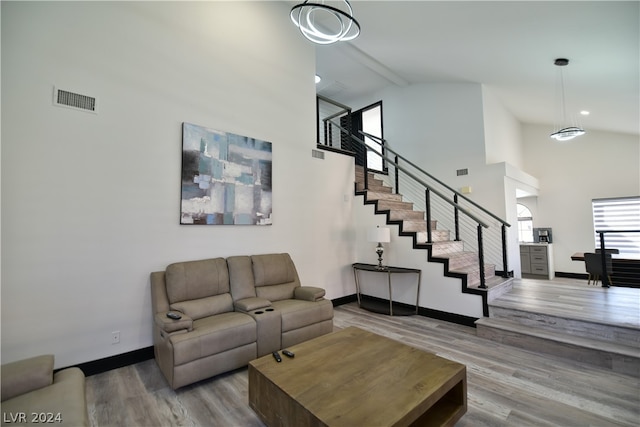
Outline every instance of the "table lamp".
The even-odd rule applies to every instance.
[[[382,243],[390,243],[390,229],[385,227],[381,227],[377,226],[377,227],[369,230],[368,235],[368,242],[377,242],[376,252],[378,256],[378,263],[377,270],[384,270],[385,268],[382,264],[382,257],[384,250]]]

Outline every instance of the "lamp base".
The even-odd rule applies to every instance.
[[[381,243],[378,243],[378,245],[376,248],[376,252],[378,256],[378,266],[376,266],[376,269],[379,270],[386,270],[386,267],[382,265],[383,257],[382,257],[384,250],[384,249]]]

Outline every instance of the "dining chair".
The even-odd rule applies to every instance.
[[[600,279],[601,281],[601,276],[605,275],[605,272],[603,272],[602,259],[602,255],[599,253],[584,253],[584,256],[586,272],[589,274],[588,281],[588,285],[590,285],[593,278],[593,283],[595,286]],[[611,284],[612,264],[612,260],[611,255],[605,252],[605,256],[606,276]]]

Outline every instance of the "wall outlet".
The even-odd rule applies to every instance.
[[[120,331],[116,331],[112,332],[112,338],[111,343],[114,344],[119,344],[120,342]]]

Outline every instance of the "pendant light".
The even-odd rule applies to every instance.
[[[569,60],[565,58],[559,58],[554,61],[555,65],[559,67],[559,87],[557,90],[560,101],[559,107],[561,111],[561,126],[566,126],[566,116],[565,93],[563,68],[569,64]],[[568,126],[556,131],[550,135],[551,138],[560,141],[567,141],[586,133],[583,129],[577,126]]]
[[[360,26],[357,20],[353,16],[353,10],[348,0],[311,2],[307,0],[293,7],[290,12],[291,19],[305,37],[312,42],[319,44],[331,44],[340,41],[346,41],[354,39],[360,34]]]

